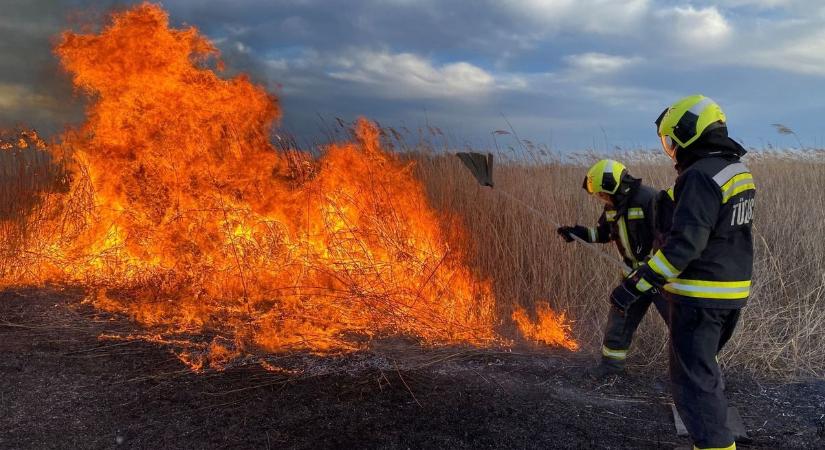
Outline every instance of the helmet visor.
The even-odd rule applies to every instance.
[[[677,145],[670,136],[664,135],[660,137],[663,150],[672,160],[676,161],[676,153]]]

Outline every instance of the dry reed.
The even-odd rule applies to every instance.
[[[755,274],[751,298],[734,338],[723,353],[722,362],[728,367],[766,375],[792,378],[825,375],[825,258],[825,243],[820,238],[825,230],[825,199],[817,189],[825,182],[825,166],[818,150],[804,153],[756,152],[747,158],[758,184],[758,210],[755,220]],[[425,186],[433,206],[464,221],[472,256],[471,265],[479,275],[492,280],[497,302],[497,315],[505,320],[504,331],[513,324],[506,322],[517,305],[535,313],[536,305],[544,301],[573,320],[573,335],[581,343],[581,351],[595,353],[599,347],[608,305],[606,296],[620,276],[614,268],[556,237],[554,226],[489,189],[478,186],[456,159],[440,152],[446,145],[421,140],[414,144],[401,142],[397,131],[390,129],[384,135],[396,138],[395,147],[416,161],[417,172]],[[591,152],[562,159],[542,149],[538,158],[508,158],[496,168],[497,189],[505,190],[563,223],[593,224],[599,213],[599,205],[579,188],[586,165],[599,156]],[[66,179],[45,153],[35,148],[0,151],[0,263],[7,264],[22,241],[50,231],[37,229],[48,210],[51,193],[64,191]],[[632,362],[642,365],[661,366],[666,360],[667,331],[652,309],[634,340]],[[642,177],[649,186],[667,188],[676,176],[667,161],[648,153],[627,153],[612,156],[625,161],[633,174]]]
[[[821,239],[825,226],[825,199],[818,190],[825,180],[825,161],[816,157],[822,152],[757,152],[746,156],[757,183],[758,209],[755,220],[755,270],[752,293],[735,335],[722,354],[722,363],[729,368],[746,369],[757,374],[785,377],[825,376],[825,243]],[[519,304],[531,310],[537,302],[548,300],[551,306],[574,320],[574,335],[581,342],[583,351],[598,352],[608,305],[607,295],[621,277],[614,268],[573,244],[567,244],[559,239],[552,224],[476,183],[455,158],[432,155],[419,155],[419,176],[424,180],[434,206],[463,217],[474,247],[474,267],[485,276],[492,278],[500,312]],[[592,225],[598,217],[600,205],[579,188],[588,164],[600,156],[591,153],[572,156],[563,162],[555,157],[528,163],[511,160],[497,166],[496,189],[506,190],[562,223]],[[631,361],[642,365],[661,366],[667,361],[667,332],[652,306],[634,341]],[[646,184],[661,189],[672,185],[676,173],[666,159],[645,152],[610,155],[627,163],[632,174],[643,178]],[[604,248],[618,255],[611,243]]]

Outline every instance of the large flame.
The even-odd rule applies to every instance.
[[[56,218],[72,225],[41,235],[23,271],[13,274],[19,280],[72,280],[98,287],[91,303],[101,308],[127,313],[140,322],[169,334],[209,331],[221,338],[207,347],[216,361],[238,352],[307,350],[320,352],[358,348],[368,338],[391,334],[411,335],[428,344],[453,343],[488,345],[497,342],[495,304],[489,282],[475,277],[466,266],[460,230],[449,226],[429,207],[421,184],[411,175],[411,167],[381,149],[377,126],[361,118],[354,128],[354,142],[329,145],[318,160],[293,150],[289,159],[270,145],[271,128],[282,114],[277,99],[243,76],[223,80],[215,72],[220,69],[217,49],[194,28],[170,29],[166,13],[158,6],[146,3],[119,14],[98,34],[64,33],[55,51],[74,82],[91,100],[83,128],[65,133],[59,147],[72,152],[74,176],[70,198],[78,206],[64,209]]]

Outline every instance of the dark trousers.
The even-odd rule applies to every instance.
[[[731,337],[740,315],[740,309],[722,309],[702,308],[670,301],[670,371],[672,395],[677,409],[696,447],[700,448],[724,448],[734,444],[734,438],[730,430],[726,427],[727,413],[727,403],[721,371],[717,359],[717,354]]]
[[[611,307],[609,313],[603,341],[602,356],[602,363],[623,369],[625,362],[626,354],[631,344],[634,333],[647,312],[651,303],[653,303],[666,324],[668,320],[668,303],[659,293],[652,293],[641,297],[628,308],[625,314],[621,314],[616,308]]]

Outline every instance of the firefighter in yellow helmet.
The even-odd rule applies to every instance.
[[[584,179],[583,188],[590,194],[597,197],[605,203],[604,210],[595,227],[586,227],[581,225],[560,227],[557,231],[568,242],[573,242],[572,235],[591,243],[601,243],[614,242],[627,265],[635,269],[647,258],[654,247],[657,230],[655,219],[657,209],[665,209],[670,212],[670,198],[643,184],[641,180],[631,176],[625,166],[617,161],[605,159],[593,164]],[[628,350],[635,332],[652,302],[663,318],[667,317],[665,300],[656,292],[651,291],[643,295],[626,310],[615,305],[609,309],[599,364],[586,372],[591,377],[597,379],[623,372]]]
[[[727,404],[717,354],[731,337],[750,292],[753,259],[752,240],[752,225],[756,187],[750,171],[739,159],[747,152],[739,144],[728,137],[725,114],[713,100],[699,94],[681,99],[665,110],[656,122],[663,149],[675,162],[678,175],[673,191],[675,203],[670,232],[665,237],[661,248],[624,281],[612,294],[613,302],[630,307],[652,289],[662,290],[669,303],[671,389],[675,404],[697,449],[736,449],[734,437],[726,426]]]

